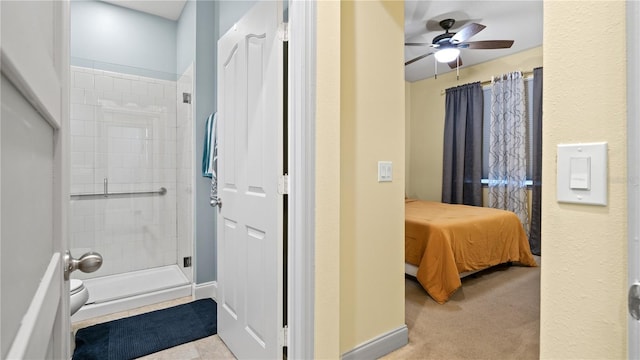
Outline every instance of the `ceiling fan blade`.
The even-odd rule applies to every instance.
[[[424,58],[428,56],[434,54],[432,53],[426,53],[428,54],[424,54],[410,60],[406,62],[405,61],[405,66],[415,62]]]
[[[460,56],[457,56],[459,57],[455,60],[448,63],[448,64],[451,69],[455,69],[458,67],[463,65],[463,64],[462,60]]]
[[[408,46],[430,46],[433,44],[429,43],[416,43],[412,42],[410,43],[406,43],[403,45]]]
[[[465,41],[473,36],[483,30],[486,26],[476,23],[471,23],[458,31],[450,40],[451,43],[460,43]]]
[[[462,45],[470,49],[494,49],[509,48],[513,45],[514,41],[512,40],[489,40],[485,41],[481,41],[469,42]]]

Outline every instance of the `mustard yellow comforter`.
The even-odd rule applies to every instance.
[[[405,199],[405,262],[418,266],[417,279],[433,299],[439,303],[444,303],[461,285],[460,272],[483,269],[506,262],[516,262],[526,266],[537,266],[531,252],[526,234],[517,216],[512,212],[491,208],[462,205],[455,205],[409,199]]]

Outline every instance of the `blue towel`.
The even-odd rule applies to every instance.
[[[210,201],[211,206],[217,206],[219,201],[217,194],[217,117],[217,113],[213,113],[207,118],[205,126],[206,126],[202,164],[202,176],[211,178]]]
[[[205,133],[203,154],[202,161],[202,176],[212,178],[215,171],[214,166],[217,161],[217,145],[216,130],[217,114],[213,112],[207,119],[205,125]]]

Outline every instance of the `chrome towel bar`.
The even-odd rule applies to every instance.
[[[89,199],[104,198],[114,197],[137,196],[148,196],[157,195],[164,196],[167,192],[167,188],[162,187],[157,191],[152,191],[130,192],[120,192],[112,193],[104,192],[106,193],[83,194],[71,194],[70,197],[73,200]]]

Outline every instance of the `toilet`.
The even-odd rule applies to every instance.
[[[73,315],[88,301],[89,295],[88,289],[83,284],[82,280],[76,279],[70,279],[70,315]]]

